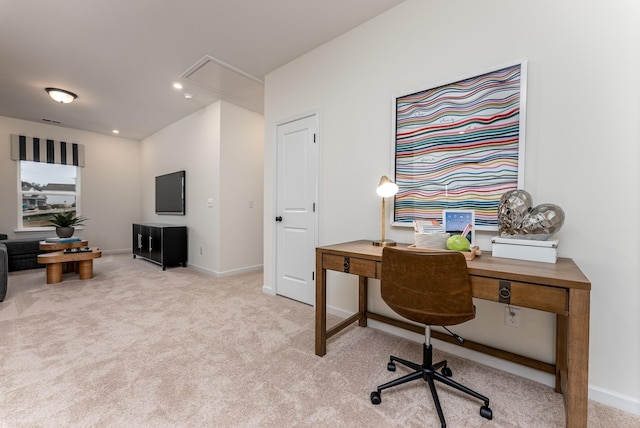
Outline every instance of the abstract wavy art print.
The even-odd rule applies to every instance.
[[[523,187],[524,167],[524,131],[526,79],[526,61],[520,61],[509,66],[444,85],[395,98],[396,129],[395,138],[395,181],[399,188],[394,204],[393,225],[412,225],[414,219],[441,219],[443,209],[475,210],[475,228],[482,230],[497,230],[497,210],[502,193]]]

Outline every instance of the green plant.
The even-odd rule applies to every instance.
[[[69,227],[82,226],[84,221],[90,220],[83,216],[76,216],[75,211],[68,211],[66,212],[61,212],[53,214],[50,218],[49,224],[56,227]]]

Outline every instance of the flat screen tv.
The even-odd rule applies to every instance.
[[[155,179],[155,210],[156,214],[171,215],[185,215],[185,170],[157,176]]]

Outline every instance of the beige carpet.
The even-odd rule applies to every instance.
[[[327,355],[321,358],[314,355],[314,313],[311,307],[283,298],[262,294],[262,273],[252,273],[223,278],[209,277],[190,268],[173,268],[162,271],[160,267],[125,254],[109,255],[95,261],[95,279],[80,282],[73,274],[66,274],[61,284],[45,285],[45,269],[10,273],[7,299],[0,306],[0,427],[388,427],[439,427],[438,419],[424,381],[382,392],[382,405],[371,405],[368,394],[379,384],[403,373],[402,367],[394,374],[385,370],[389,353],[420,361],[421,345],[368,328],[351,327],[329,341]],[[494,420],[489,422],[479,416],[480,403],[442,386],[438,388],[449,427],[560,427],[564,425],[562,397],[549,387],[448,355],[455,379],[490,397]],[[589,406],[589,427],[640,427],[640,417],[591,402]]]

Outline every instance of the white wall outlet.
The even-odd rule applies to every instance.
[[[253,208],[254,204],[254,201],[252,200],[251,199],[248,203],[248,208]]]
[[[520,328],[521,324],[521,314],[520,309],[507,306],[505,309],[505,325],[509,327],[516,328]]]
[[[207,207],[212,208],[213,206],[213,199],[208,199],[207,202]]]

